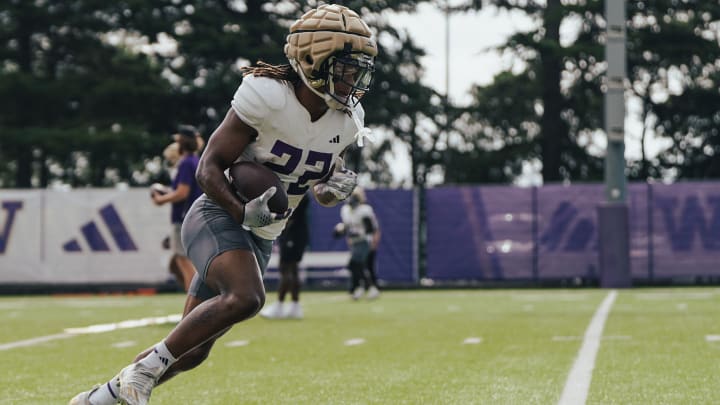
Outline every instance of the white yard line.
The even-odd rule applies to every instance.
[[[62,339],[70,338],[76,335],[69,333],[62,333],[58,334],[38,337],[4,344],[0,344],[0,351],[3,351],[23,347],[33,346],[39,344],[55,340]]]
[[[108,332],[120,329],[125,329],[178,322],[182,315],[176,314],[162,317],[152,317],[133,320],[128,320],[116,323],[92,325],[87,327],[77,328],[69,328],[65,329],[64,333],[37,337],[3,344],[0,344],[0,351],[8,350],[23,347],[33,346],[39,344],[55,340],[69,338],[84,334],[91,334]]]
[[[595,362],[595,359],[599,348],[605,322],[617,295],[617,290],[612,290],[606,297],[595,313],[585,333],[582,345],[569,374],[558,405],[582,405],[586,403]]]
[[[132,320],[128,320],[116,323],[101,324],[78,328],[69,328],[65,329],[65,333],[76,334],[89,334],[102,333],[120,329],[125,329],[142,327],[152,325],[159,325],[169,323],[174,323],[179,322],[181,318],[180,314],[158,317],[151,317]]]
[[[478,344],[482,343],[482,337],[469,337],[465,339],[464,339],[462,343],[465,344]]]
[[[366,342],[364,338],[353,338],[346,340],[344,343],[345,346],[355,346],[364,344]]]

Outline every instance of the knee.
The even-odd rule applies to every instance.
[[[231,293],[223,294],[221,301],[223,305],[223,312],[229,315],[232,321],[236,323],[252,317],[258,313],[265,303],[265,293],[261,290],[255,290],[239,293]]]

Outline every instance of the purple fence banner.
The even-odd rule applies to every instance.
[[[652,278],[650,264],[650,255],[651,251],[650,240],[650,229],[649,225],[650,215],[649,201],[650,191],[650,185],[645,183],[632,183],[627,185],[627,196],[629,224],[630,250],[630,265],[631,277],[638,279],[647,279]]]
[[[604,184],[554,184],[531,188],[521,188],[510,186],[445,186],[427,189],[425,193],[426,214],[425,277],[441,281],[490,280],[548,280],[580,277],[591,279],[599,278],[597,206],[606,200]],[[630,265],[632,277],[637,280],[655,280],[683,277],[720,276],[720,182],[693,182],[668,185],[639,183],[627,184],[627,202],[629,211]],[[367,196],[381,223],[382,237],[377,260],[379,278],[387,282],[413,283],[418,281],[416,270],[418,255],[414,248],[413,206],[414,192],[410,190],[367,190]],[[311,251],[322,252],[343,251],[347,249],[344,239],[333,239],[332,228],[339,220],[340,206],[325,208],[314,202],[311,206]]]
[[[548,185],[538,188],[538,272],[540,278],[599,277],[598,236],[597,206],[602,202],[606,201],[604,184],[576,184],[571,186],[559,185]],[[632,276],[643,278],[648,276],[648,189],[646,184],[630,184],[627,188],[627,198],[629,214],[630,250],[630,263]]]
[[[553,185],[542,186],[537,190],[538,252],[538,273],[541,278],[560,278],[589,276],[593,277],[598,275],[598,250],[596,209],[599,202],[604,200],[604,188],[601,184],[585,185]]]
[[[525,279],[533,277],[533,226],[532,189],[501,186],[468,187],[440,187],[426,190],[427,239],[426,250],[426,277],[438,280],[492,280]]]
[[[689,182],[669,185],[652,184],[653,276],[659,278],[690,276],[720,276],[720,182]]]

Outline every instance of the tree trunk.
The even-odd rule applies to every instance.
[[[32,74],[32,43],[31,39],[33,27],[31,11],[23,5],[19,9],[18,24],[17,31],[15,35],[18,39],[17,58],[20,72],[28,76]],[[17,164],[17,170],[15,174],[15,187],[20,188],[31,188],[32,169],[33,159],[31,146],[22,141],[19,145],[20,149],[15,157]],[[28,107],[23,109],[25,112],[19,120],[26,125],[31,121],[29,114],[32,109]]]
[[[559,37],[559,32],[562,16],[560,0],[548,0],[544,15],[545,38],[540,46],[541,71],[543,112],[540,122],[541,126],[540,138],[542,166],[542,175],[545,183],[563,180],[560,170],[562,164],[561,155],[565,142],[568,137],[568,130],[560,115],[562,107],[562,96],[560,90],[560,83],[562,68],[562,62],[556,50],[560,48]]]

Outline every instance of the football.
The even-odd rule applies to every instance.
[[[277,175],[269,168],[259,163],[248,161],[242,161],[234,164],[229,168],[230,181],[241,201],[245,203],[258,197],[270,187],[275,186],[277,190],[273,197],[269,200],[268,206],[271,211],[278,214],[284,214],[288,208],[288,197],[284,187]]]
[[[162,195],[167,194],[170,190],[170,188],[162,184],[158,183],[155,183],[150,186],[150,191],[151,195],[155,194],[159,194]]]

